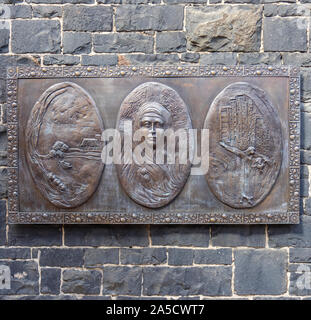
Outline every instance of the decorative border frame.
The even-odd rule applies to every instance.
[[[10,224],[299,224],[300,181],[300,71],[298,67],[286,66],[279,67],[262,65],[246,66],[224,66],[220,65],[200,66],[182,65],[160,66],[162,65],[146,66],[119,66],[85,67],[7,67],[7,119],[8,141],[8,220]],[[225,213],[217,212],[213,213],[199,212],[171,212],[165,213],[153,212],[141,214],[132,213],[94,212],[28,212],[19,212],[18,169],[18,118],[17,83],[18,79],[73,78],[98,78],[163,77],[219,77],[217,76],[236,77],[268,77],[289,77],[289,86],[288,90],[289,98],[288,114],[289,142],[289,188],[288,209],[287,213],[247,213],[240,211],[234,211],[234,213]]]

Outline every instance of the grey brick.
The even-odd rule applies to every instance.
[[[105,4],[150,4],[156,4],[161,3],[161,0],[97,0],[98,3]]]
[[[303,52],[307,51],[307,35],[306,28],[298,28],[297,24],[299,23],[302,25],[306,24],[305,18],[288,18],[272,17],[268,17],[264,19],[263,36],[264,34],[264,51],[299,51]]]
[[[40,18],[48,18],[61,17],[62,15],[62,8],[58,6],[33,6],[33,17]]]
[[[201,53],[200,60],[200,64],[205,65],[217,64],[224,65],[236,65],[237,63],[237,55],[236,53],[218,52],[212,52],[214,53],[202,54]]]
[[[7,169],[5,168],[0,168],[0,198],[2,199],[7,197]]]
[[[282,63],[282,57],[280,53],[239,53],[239,63],[242,64],[254,65],[255,64],[276,65],[281,65]]]
[[[155,6],[143,5],[139,6],[131,5],[125,5],[123,6],[117,7],[116,16],[116,25],[117,31],[137,31],[150,30],[154,31],[177,30],[182,30],[183,26],[183,6],[169,6],[171,5],[163,6]]]
[[[212,226],[212,240],[213,246],[232,247],[242,246],[251,247],[265,247],[265,226],[252,226],[248,225],[238,226],[233,226],[224,225],[222,226]]]
[[[261,0],[262,3],[274,3],[283,2],[294,3],[297,1],[295,0]]]
[[[25,1],[29,3],[46,4],[92,4],[96,1],[94,0],[27,0]]]
[[[10,259],[14,260],[19,259],[30,259],[31,257],[30,248],[0,248],[0,259]]]
[[[301,68],[301,100],[306,103],[311,102],[311,73],[309,68]]]
[[[306,164],[311,165],[311,151],[307,150],[301,150],[300,153],[300,158],[301,164]]]
[[[184,62],[196,63],[199,62],[200,56],[200,54],[198,53],[185,52],[187,53],[182,53],[181,56],[180,60]]]
[[[300,196],[303,197],[308,197],[309,195],[309,180],[307,179],[300,179]]]
[[[82,58],[81,65],[91,65],[95,66],[112,65],[112,66],[117,65],[118,61],[118,59],[117,55],[112,54],[109,54],[105,55],[95,55],[91,56],[87,55],[83,55]]]
[[[306,112],[302,112],[301,115],[301,128],[302,126],[301,135],[301,147],[302,149],[311,150],[311,114]]]
[[[225,3],[234,4],[241,4],[245,3],[250,4],[260,4],[261,2],[261,0],[224,0]]]
[[[187,265],[191,265],[193,264],[193,260],[194,252],[192,249],[183,249],[173,248],[169,248],[168,251],[168,264],[171,265],[180,266]]]
[[[10,268],[11,278],[11,289],[4,289],[0,290],[0,295],[24,295],[22,294],[31,295],[35,295],[39,294],[39,277],[38,268],[37,264],[33,261],[10,261],[2,260],[0,265],[5,265]]]
[[[86,294],[99,294],[101,285],[102,277],[101,272],[96,270],[89,271],[71,270],[63,270],[63,276],[62,291],[63,293]]]
[[[59,268],[41,268],[41,293],[46,294],[52,294],[58,295],[60,294],[61,276],[61,269]]]
[[[142,278],[142,267],[125,267],[105,267],[103,270],[103,294],[114,295],[134,295],[139,296],[141,292]]]
[[[0,125],[0,166],[5,166],[7,163],[7,131],[6,126]],[[0,94],[1,96],[1,92]]]
[[[91,34],[78,32],[64,32],[63,35],[63,52],[66,54],[74,54],[89,53],[91,52],[91,48],[92,40]]]
[[[293,4],[277,4],[279,5],[273,4],[268,4],[264,6],[264,14],[266,17],[277,16],[285,17],[288,16],[304,16],[308,15],[308,11],[306,7],[304,6]]]
[[[195,250],[194,255],[194,263],[197,264],[219,264],[228,265],[232,264],[232,249],[208,249],[206,250]]]
[[[306,265],[304,266],[300,266],[300,267],[297,271],[299,272],[291,272],[290,275],[290,279],[289,294],[295,296],[309,296],[311,295],[310,282],[310,266]]]
[[[93,225],[95,226],[65,226],[65,244],[68,246],[119,246],[127,247],[136,246],[148,246],[149,242],[148,239],[148,235],[146,226],[142,225],[129,225],[125,227],[116,225],[105,225],[99,226]]]
[[[72,56],[68,55],[69,56],[63,55],[48,55],[43,57],[43,64],[48,65],[76,65],[80,63],[80,57],[76,56]]]
[[[94,35],[94,51],[100,53],[106,52],[107,53],[117,53],[136,52],[153,53],[153,37],[150,35],[145,35],[138,33],[121,33],[119,34],[100,34]]]
[[[10,14],[11,19],[20,18],[32,18],[32,11],[31,6],[25,5],[13,5],[15,6],[10,6],[10,10],[11,16]]]
[[[152,244],[166,246],[164,245],[175,246],[186,246],[207,247],[209,244],[209,226],[203,225],[169,225],[151,225],[150,229],[151,233]]]
[[[311,247],[311,216],[301,216],[300,219],[301,219],[300,224],[294,225],[284,225],[274,226],[272,225],[268,227],[269,242],[269,246],[273,248],[290,246],[291,247],[300,247],[302,248]]]
[[[47,249],[41,249],[40,252],[40,266],[63,267],[76,267],[83,266],[84,250],[82,249],[67,249],[53,248],[49,248]]]
[[[311,250],[310,248],[306,249],[302,248],[290,248],[289,255],[289,261],[292,263],[311,263]]]
[[[6,243],[6,201],[4,200],[0,200],[0,245],[5,245]]]
[[[166,248],[145,248],[141,249],[120,249],[121,251],[120,260],[121,258],[121,264],[145,265],[153,265],[162,264],[167,262],[167,259]]]
[[[156,65],[154,64],[168,65],[179,62],[179,58],[177,54],[131,54],[129,55],[119,55],[119,64],[123,64],[127,65],[134,64],[149,64]]]
[[[83,6],[64,6],[63,21],[63,31],[88,31],[92,32],[97,31],[112,31],[112,19],[113,11],[112,7],[100,6],[93,6],[89,7]]]
[[[170,4],[206,4],[206,0],[164,0],[165,3]]]
[[[58,21],[34,20],[13,20],[12,23],[12,51],[16,53],[56,53],[60,52],[60,24]]]
[[[62,245],[62,238],[61,227],[57,226],[37,225],[10,225],[8,236],[9,236],[8,242],[10,246],[27,246],[32,247],[41,246],[45,246]]]
[[[311,215],[311,198],[307,198],[305,201],[305,203],[304,214],[309,215]]]
[[[10,30],[8,29],[0,29],[0,53],[6,53],[10,50],[8,50],[10,35]]]
[[[220,266],[218,267],[210,266],[212,267],[200,267],[202,268],[194,267],[186,268],[178,267],[174,268],[162,267],[144,268],[143,273],[144,278],[143,287],[143,294],[148,296],[151,295],[167,295],[180,296],[196,295],[219,296],[232,296],[231,283],[232,274],[231,267]]]
[[[118,264],[119,262],[119,249],[115,248],[111,249],[85,249],[84,260],[84,266],[87,267],[97,267],[101,266],[105,264]]]
[[[285,293],[287,284],[286,276],[287,260],[287,255],[286,251],[280,250],[263,249],[257,250],[253,249],[235,250],[235,290],[238,295],[252,295],[256,294],[275,295],[279,295]]]
[[[309,53],[287,53],[287,52],[282,54],[283,60],[285,65],[295,65],[305,67],[310,67],[311,65],[311,54]]]
[[[182,32],[160,32],[162,33],[157,33],[156,40],[156,51],[160,53],[182,52],[186,52],[186,38],[184,33]]]

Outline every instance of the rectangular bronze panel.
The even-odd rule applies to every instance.
[[[299,224],[300,124],[300,86],[299,69],[292,67],[244,66],[181,66],[66,67],[37,68],[33,67],[9,67],[7,75],[8,111],[8,166],[9,222],[15,224],[230,224]],[[155,183],[148,189],[143,181],[145,199],[140,197],[141,189],[137,188],[138,182],[131,175],[132,168],[119,169],[113,164],[105,164],[104,168],[99,161],[98,133],[103,129],[116,128],[127,110],[133,106],[132,118],[141,114],[150,115],[153,111],[169,123],[175,122],[178,113],[184,120],[184,126],[190,118],[193,129],[210,128],[210,174],[182,176],[170,191],[173,196],[168,199],[161,197]],[[147,99],[136,111],[135,102],[149,95],[153,98]],[[77,180],[66,180],[68,171],[78,176]],[[69,138],[75,141],[75,147],[66,142]],[[149,174],[153,174],[146,169],[141,175]],[[165,103],[177,108],[166,108]]]

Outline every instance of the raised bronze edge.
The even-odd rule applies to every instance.
[[[7,68],[7,110],[8,144],[8,224],[299,224],[300,180],[300,68],[295,66],[239,65],[235,66],[213,65],[182,65],[165,65],[141,66],[143,65],[88,67],[37,67],[23,66]],[[289,133],[289,182],[290,189],[288,201],[289,210],[285,213],[250,213],[240,212],[226,213],[222,212],[208,213],[204,212],[190,213],[176,213],[172,212],[164,213],[157,212],[142,214],[99,212],[54,212],[19,212],[18,202],[19,198],[18,181],[18,120],[17,79],[72,78],[148,77],[164,78],[173,77],[216,77],[218,76],[245,77],[249,76],[264,77],[268,76],[289,78],[289,117],[288,121]]]

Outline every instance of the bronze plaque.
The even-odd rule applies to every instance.
[[[33,67],[8,67],[8,102],[9,223],[74,224],[294,224],[299,223],[300,125],[300,86],[299,69],[294,67],[244,66],[179,66],[66,67],[39,68]]]

